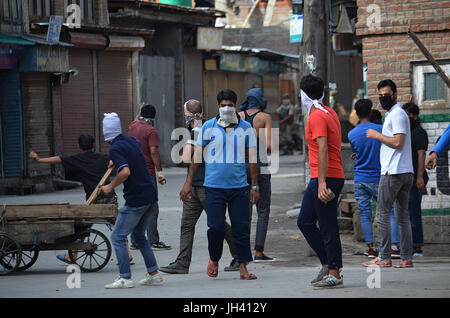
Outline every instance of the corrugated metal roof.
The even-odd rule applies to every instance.
[[[201,13],[212,16],[217,17],[226,17],[226,12],[214,8],[204,7],[198,7],[194,8],[182,6],[145,1],[137,0],[109,0],[110,7],[116,7],[116,8],[121,6],[125,7],[133,5],[137,7],[153,8],[158,9],[162,9],[170,11],[188,12],[195,13]]]
[[[53,46],[58,45],[56,46],[61,46],[70,47],[75,46],[72,44],[59,41],[57,42],[47,41],[46,37],[41,36],[34,34],[23,34],[21,37],[26,40],[34,42],[40,44],[48,45]]]
[[[25,40],[19,37],[14,37],[9,35],[3,34],[0,33],[0,43],[12,44],[25,45],[32,45],[36,44],[34,42]]]
[[[240,46],[229,46],[223,45],[221,50],[227,51],[238,52],[249,53],[253,53],[257,55],[259,54],[263,55],[267,55],[275,57],[285,57],[295,59],[299,59],[299,55],[295,55],[278,52],[269,49],[263,48],[248,48]]]

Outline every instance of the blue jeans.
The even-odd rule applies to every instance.
[[[144,235],[152,216],[156,211],[158,206],[156,202],[151,204],[139,207],[135,207],[123,206],[119,211],[114,228],[111,234],[111,240],[117,257],[120,277],[127,278],[131,278],[130,262],[126,245],[127,236],[131,233],[132,242],[136,242],[144,259],[145,264],[148,272],[151,273],[159,269],[152,249],[149,242]]]
[[[372,214],[371,201],[372,197],[377,202],[378,190],[378,183],[370,183],[355,181],[354,184],[354,195],[357,202],[360,210],[362,231],[366,242],[366,244],[373,244],[372,219]],[[395,218],[394,209],[392,206],[390,218],[391,225],[391,229],[392,243],[399,244],[400,240],[399,233],[399,228]]]
[[[250,226],[249,203],[249,191],[248,187],[227,189],[223,188],[215,188],[205,187],[207,218],[208,232],[207,230],[208,242],[208,248],[211,260],[215,262],[219,261],[222,255],[223,249],[223,243],[225,236],[226,229],[225,222],[225,215],[227,207],[231,223],[232,235],[235,245],[239,263],[247,263],[253,260],[251,252],[250,241]]]
[[[298,227],[304,236],[310,246],[318,256],[322,265],[328,265],[328,269],[337,269],[342,268],[342,252],[337,215],[337,203],[339,195],[344,185],[344,178],[326,178],[326,185],[332,190],[335,195],[334,199],[326,204],[318,199],[318,178],[312,178],[304,194],[300,212],[297,222]],[[317,221],[319,224],[319,229],[317,226]]]

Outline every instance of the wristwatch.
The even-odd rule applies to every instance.
[[[257,185],[253,186],[251,186],[251,190],[258,191],[259,191],[259,186]]]

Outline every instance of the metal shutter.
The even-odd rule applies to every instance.
[[[1,125],[0,134],[0,176],[5,177],[15,177],[23,175],[23,153],[22,130],[22,116],[20,92],[20,74],[16,71],[0,71],[0,121]]]
[[[99,51],[98,58],[98,80],[100,135],[103,142],[104,138],[102,132],[102,126],[103,114],[113,112],[117,113],[121,120],[123,135],[127,134],[127,128],[130,122],[134,119],[133,108],[133,97],[131,52]],[[109,152],[109,145],[100,141],[100,150],[103,152]]]
[[[94,87],[92,57],[92,51],[84,49],[71,49],[69,55],[70,67],[78,71],[77,76],[70,76],[69,82],[62,85],[61,92],[61,102],[62,106],[61,117],[63,146],[62,147],[64,156],[72,155],[79,152],[78,145],[78,136],[82,133],[88,133],[95,137],[94,114],[95,109],[94,104]]]

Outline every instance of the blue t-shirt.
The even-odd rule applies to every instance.
[[[369,122],[358,124],[358,125],[348,133],[348,137],[353,152],[356,152],[356,162],[354,166],[354,181],[373,183],[379,182],[381,169],[380,160],[380,152],[381,142],[374,139],[369,139],[365,136],[368,129],[372,129],[382,133],[382,125],[376,124]]]
[[[246,149],[256,147],[256,136],[253,129],[249,123],[240,119],[237,114],[239,122],[233,127],[226,130],[217,124],[218,117],[213,118],[205,122],[197,138],[197,144],[204,147],[205,173],[205,178],[204,187],[232,189],[230,188],[242,188],[248,186],[247,179],[247,165],[245,157]]]
[[[432,152],[436,152],[439,157],[445,149],[446,150],[449,146],[450,148],[450,123],[447,128],[444,132],[435,146],[432,150]]]
[[[110,157],[119,172],[123,167],[128,167],[130,171],[130,176],[125,180],[123,189],[124,197],[127,206],[134,207],[138,207],[150,204],[157,201],[157,194],[154,182],[148,171],[145,159],[141,151],[139,141],[132,137],[120,135],[114,139],[110,149]]]

